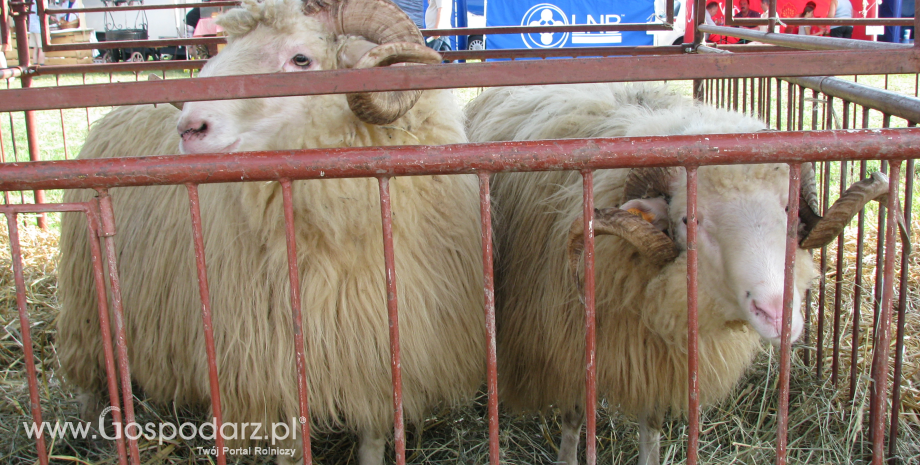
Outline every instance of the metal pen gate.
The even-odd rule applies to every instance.
[[[790,77],[789,63],[796,63],[794,75],[920,73],[920,48],[757,35],[763,42],[829,50],[803,54],[766,46],[719,47],[738,52],[730,56],[701,44],[701,32],[748,35],[753,32],[700,26],[694,42],[681,46],[599,50],[455,52],[457,59],[621,55],[559,62],[547,60],[364,70],[321,71],[310,81],[282,75],[242,76],[28,89],[32,75],[132,71],[195,69],[195,63],[153,63],[63,67],[59,70],[26,66],[2,70],[4,77],[20,77],[23,89],[1,91],[0,112],[24,112],[33,163],[7,163],[0,167],[0,188],[7,193],[2,211],[7,215],[33,423],[43,422],[19,248],[18,215],[57,211],[82,212],[86,216],[91,237],[103,240],[92,251],[111,407],[122,407],[126,424],[134,421],[133,399],[114,242],[118,238],[108,188],[151,185],[187,185],[193,229],[213,411],[219,429],[221,409],[197,188],[200,183],[259,181],[280,182],[282,189],[295,335],[301,416],[309,419],[300,310],[291,181],[304,179],[366,177],[378,178],[390,324],[396,464],[405,463],[405,429],[402,418],[398,313],[388,180],[395,176],[474,173],[479,176],[488,364],[487,380],[490,464],[500,463],[495,332],[489,175],[503,171],[580,170],[584,179],[587,427],[586,457],[589,464],[596,463],[596,420],[594,300],[593,170],[645,166],[685,166],[688,174],[688,308],[690,411],[686,462],[698,462],[700,424],[696,370],[697,359],[696,168],[711,164],[779,162],[790,164],[783,327],[780,360],[777,464],[786,464],[791,347],[792,283],[801,164],[821,163],[824,209],[829,205],[831,164],[840,161],[841,179],[849,179],[857,161],[863,178],[870,160],[881,160],[891,180],[888,204],[879,209],[874,307],[877,323],[872,368],[874,387],[871,403],[872,464],[884,462],[891,331],[897,246],[894,211],[902,209],[910,225],[915,158],[920,158],[920,132],[915,129],[888,129],[894,116],[912,128],[920,117],[920,101],[831,80]],[[777,133],[599,139],[453,145],[449,151],[429,146],[276,151],[253,154],[124,158],[116,166],[102,159],[37,162],[38,142],[33,118],[36,111],[87,108],[99,106],[226,99],[225,88],[241,89],[238,99],[367,91],[663,79],[694,79],[697,97],[710,103],[760,115]],[[898,432],[897,411],[901,372],[909,256],[902,252],[892,411],[887,455],[894,456]],[[823,377],[827,250],[822,250],[814,363],[817,377]],[[835,385],[840,380],[841,236],[837,248],[831,376]],[[45,204],[38,193],[45,189],[95,188],[97,200],[77,204]],[[142,463],[136,439],[116,442],[121,463]],[[10,191],[35,191],[35,204],[13,204]],[[309,421],[301,424],[305,463],[311,463]],[[114,307],[114,335],[109,335],[105,271]],[[47,445],[41,434],[35,439],[38,462],[48,463]],[[883,129],[871,129],[870,112],[882,110]],[[841,130],[834,130],[836,99],[842,103]],[[810,132],[804,131],[806,102],[813,103]],[[18,26],[27,3],[11,2]],[[850,395],[855,391],[856,355],[851,356]],[[225,463],[220,433],[216,435],[217,463]],[[265,154],[285,158],[284,166],[265,163]],[[860,246],[865,235],[866,214],[859,214]],[[858,317],[854,318],[853,348],[859,343]],[[697,25],[702,23],[703,2],[697,1]],[[857,316],[861,280],[854,288]],[[905,203],[899,206],[903,168]],[[638,26],[621,24],[598,29],[611,30]],[[523,27],[507,31],[553,30]],[[112,42],[105,47],[136,45]],[[66,158],[66,131],[61,113]],[[775,91],[777,107],[770,108]],[[814,89],[810,101],[806,89]]]

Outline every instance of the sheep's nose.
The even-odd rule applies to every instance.
[[[179,122],[177,129],[183,141],[187,141],[204,138],[207,134],[210,126],[206,120],[197,118],[182,118]]]
[[[782,294],[772,296],[762,300],[754,299],[752,303],[755,313],[766,322],[775,328],[778,334],[781,330],[783,309]]]

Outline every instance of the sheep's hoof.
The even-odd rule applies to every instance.
[[[103,401],[97,394],[90,392],[82,392],[76,396],[79,407],[79,416],[83,421],[91,423],[97,422],[102,412],[106,405]]]

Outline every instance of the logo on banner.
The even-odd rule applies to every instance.
[[[522,26],[544,26],[565,25],[569,24],[564,11],[554,5],[546,3],[542,3],[532,7],[525,13],[521,23]],[[555,33],[545,32],[539,33],[521,34],[523,41],[528,48],[550,48],[563,47],[569,37],[569,33]]]

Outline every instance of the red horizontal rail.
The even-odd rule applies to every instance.
[[[920,72],[920,54],[912,48],[883,52],[862,50],[823,52],[782,52],[766,54],[692,54],[661,56],[592,58],[562,61],[524,61],[477,63],[460,66],[448,64],[413,67],[392,67],[371,69],[315,71],[308,80],[298,73],[232,76],[182,80],[107,84],[35,89],[16,89],[0,91],[0,112],[171,102],[221,100],[230,95],[240,98],[253,98],[396,90],[600,82],[700,79],[714,77],[772,77],[825,75],[830,68],[841,74],[900,74]]]
[[[70,74],[136,72],[150,71],[202,69],[207,60],[169,60],[167,61],[139,62],[105,63],[101,64],[69,65],[52,65],[30,68],[34,75],[57,75]]]
[[[50,15],[56,14],[77,13],[106,12],[149,10],[176,9],[188,9],[198,7],[211,7],[238,6],[242,2],[236,1],[213,1],[215,2],[195,3],[163,4],[133,5],[129,6],[97,7],[89,7],[65,9],[61,8],[48,8],[43,11]]]
[[[110,41],[100,42],[91,42],[64,44],[47,44],[42,47],[47,52],[99,49],[132,48],[154,48],[170,46],[205,45],[226,44],[226,37],[200,37],[198,38],[180,38],[166,39],[144,40]]]
[[[514,171],[574,170],[686,165],[765,163],[793,163],[809,160],[817,161],[920,158],[920,128],[853,130],[734,134],[525,141],[435,146],[368,147],[123,158],[73,160],[0,164],[0,190],[59,189],[247,181],[269,181],[283,179],[367,177]]]
[[[557,58],[596,57],[650,55],[668,55],[683,54],[683,49],[679,46],[634,46],[630,47],[585,47],[538,49],[506,49],[484,50],[462,50],[441,52],[442,57],[446,60],[470,60],[536,58]]]
[[[642,31],[673,30],[672,25],[661,23],[619,23],[615,24],[577,24],[557,26],[498,26],[478,28],[421,29],[423,36],[448,36],[490,34],[494,35],[509,34],[536,33],[594,32],[617,31]]]
[[[913,18],[779,18],[784,24],[799,25],[858,25],[862,26],[869,25],[896,26],[911,26],[915,23]],[[751,26],[768,25],[769,20],[761,18],[742,18],[734,17],[731,21],[726,20],[725,25],[730,26]]]

